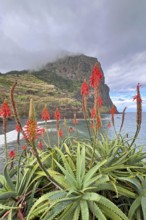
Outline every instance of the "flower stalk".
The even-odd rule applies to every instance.
[[[4,150],[6,164],[8,162],[8,158],[7,147],[7,118],[11,117],[11,111],[6,99],[5,99],[1,107],[0,108],[0,115],[2,118],[3,122],[3,126],[4,140]]]
[[[99,129],[101,125],[100,108],[102,105],[102,100],[99,95],[99,88],[100,82],[102,78],[102,75],[100,67],[98,63],[97,62],[93,68],[90,78],[90,86],[93,88],[94,92],[94,105],[93,110],[91,114],[95,113],[94,114],[94,117],[92,114],[94,129],[94,137],[93,144],[92,155],[91,160],[90,167],[92,166],[94,162],[95,152],[95,146],[97,142],[98,132]]]
[[[133,145],[137,138],[141,128],[142,118],[142,101],[140,91],[140,86],[141,86],[138,82],[137,87],[137,93],[134,97],[133,100],[136,100],[137,110],[137,117],[136,122],[137,120],[137,126],[135,134],[133,139],[130,145],[130,147]]]
[[[5,160],[7,164],[8,160],[8,156],[7,153],[8,155],[7,150],[7,133],[6,135],[7,129],[6,130],[7,124],[6,120],[7,120],[4,116],[3,118],[3,126],[4,140],[4,148]]]

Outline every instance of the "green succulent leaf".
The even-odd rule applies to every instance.
[[[4,169],[4,176],[6,180],[7,184],[12,191],[15,191],[15,187],[13,183],[12,179],[9,174],[7,168],[8,170],[8,165],[10,164],[7,164]]]
[[[80,203],[81,213],[82,219],[87,220],[89,220],[89,210],[87,201],[83,200],[81,200]]]
[[[131,206],[128,214],[129,219],[132,220],[134,215],[139,207],[140,207],[141,203],[141,196],[138,196],[134,201]]]
[[[0,209],[6,210],[17,209],[18,209],[18,207],[14,207],[8,206],[1,204],[0,205]]]
[[[95,202],[89,202],[89,206],[91,211],[94,215],[95,217],[96,215],[97,219],[103,220],[107,220],[107,219],[103,212],[102,211]]]
[[[99,163],[93,167],[85,174],[84,178],[83,182],[84,180],[83,184],[83,187],[87,187],[88,185],[88,183],[90,180],[100,167],[104,165],[107,161],[108,160],[105,160],[101,162],[97,162]]]
[[[141,203],[142,211],[144,219],[146,219],[146,197],[144,196],[142,196],[141,199]]]
[[[73,220],[79,220],[80,212],[80,206],[76,206],[78,207],[76,208],[73,216]]]
[[[6,192],[0,193],[0,200],[5,200],[9,199],[13,197],[16,197],[17,195],[18,194],[14,191],[10,191]]]

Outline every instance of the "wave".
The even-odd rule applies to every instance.
[[[12,130],[14,131],[7,132],[7,143],[10,143],[17,140],[17,138],[18,132],[16,130]],[[4,144],[4,135],[2,135],[4,134],[0,135],[0,146],[3,146]]]
[[[15,142],[17,139],[18,132],[15,130],[11,130],[13,131],[7,132],[7,142],[8,144],[12,142]],[[4,135],[2,135],[4,134],[0,135],[0,147],[4,145]],[[55,128],[48,128],[47,130],[50,132],[55,132],[58,130]],[[20,139],[24,138],[23,137],[22,133],[21,135],[20,133]]]
[[[17,134],[18,134],[16,130],[12,130],[12,131],[7,132],[7,142],[8,144],[12,142],[15,142],[17,139]],[[2,133],[0,136],[0,147],[4,145],[4,136]],[[48,129],[49,132],[53,131],[51,132],[56,132],[56,128],[48,128]],[[86,133],[80,129],[77,129],[76,127],[77,132],[81,134],[82,134]],[[44,121],[40,121],[36,123],[39,125],[44,125],[45,123]],[[51,120],[47,121],[49,123],[53,123],[57,121],[55,120]],[[110,120],[110,118],[108,117],[104,118],[101,119],[103,120]],[[23,137],[21,133],[20,135],[20,139],[24,138]],[[68,119],[69,124],[72,120],[73,119]],[[84,119],[77,119],[80,121],[84,121]],[[62,124],[64,120],[63,119],[59,121],[61,122]]]

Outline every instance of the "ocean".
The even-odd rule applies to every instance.
[[[128,135],[129,138],[132,138],[134,136],[136,129],[136,113],[126,113],[125,116],[125,121],[123,126],[122,133],[124,135]],[[70,133],[70,135],[75,135],[80,136],[84,138],[88,138],[89,137],[87,128],[86,124],[84,120],[80,119],[78,125],[74,126],[71,119],[67,119],[67,126],[68,128],[72,127],[74,131],[73,133]],[[15,122],[13,121],[8,121],[8,125],[7,130],[8,130],[7,137],[8,147],[8,151],[13,150],[11,149],[15,150],[16,146],[17,132],[14,130],[15,126]],[[136,142],[137,145],[144,146],[144,150],[146,150],[146,112],[144,112],[142,116],[142,124],[140,132]],[[48,130],[50,134],[51,142],[52,146],[54,144],[57,138],[56,133],[56,123],[54,120],[50,120],[50,121],[47,126],[48,126]],[[0,123],[0,160],[2,165],[4,161],[3,144],[4,146],[4,137],[2,133],[2,123]],[[107,130],[107,123],[112,120],[111,119],[111,115],[107,114],[103,114],[102,117],[102,125],[105,130]],[[115,117],[115,124],[117,132],[118,132],[119,128],[120,128],[122,115],[120,114],[116,114]],[[115,135],[113,127],[112,127],[108,129],[108,133],[109,137],[114,137]],[[64,127],[63,123],[65,122],[62,119],[60,122],[60,127]],[[43,122],[40,121],[38,124],[41,126],[44,126]],[[23,139],[21,141],[21,147],[25,143]],[[26,120],[24,119],[21,123],[25,124]],[[64,128],[63,130],[64,134],[66,131]],[[2,166],[1,165],[0,171],[2,170]],[[68,134],[66,135],[69,135],[69,131]]]

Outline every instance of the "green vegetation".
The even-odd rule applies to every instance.
[[[127,140],[122,138],[110,140],[106,136],[102,136],[101,140],[96,140],[95,147],[95,157],[91,166],[92,150],[92,143],[88,140],[82,140],[75,138],[66,139],[54,148],[45,148],[44,151],[37,150],[40,159],[48,173],[55,182],[48,180],[45,172],[40,168],[36,158],[32,153],[30,147],[27,151],[23,151],[21,155],[15,159],[16,166],[9,171],[9,164],[5,166],[4,175],[0,176],[0,182],[1,186],[0,191],[0,214],[1,218],[7,214],[9,219],[21,219],[20,216],[27,220],[35,219],[50,220],[60,219],[65,220],[72,216],[74,220],[78,219],[87,220],[92,218],[102,220],[112,219],[127,220],[137,220],[145,219],[146,212],[145,211],[145,185],[146,153],[143,152],[143,149],[136,146],[128,147]]]
[[[46,103],[50,108],[50,112],[53,118],[53,114],[55,107],[59,106],[62,113],[65,115],[65,111],[64,104],[68,108],[72,109],[72,107],[77,107],[73,110],[72,117],[74,112],[75,114],[79,106],[81,109],[81,101],[75,98],[76,93],[78,93],[79,89],[79,83],[69,80],[63,78],[52,73],[46,73],[42,71],[37,72],[37,74],[33,72],[33,73],[25,71],[17,72],[16,70],[5,75],[1,74],[0,77],[0,90],[1,94],[0,99],[1,104],[5,98],[9,100],[10,89],[13,84],[16,80],[18,85],[15,92],[16,100],[18,107],[19,115],[27,117],[28,107],[30,99],[33,98],[36,105],[36,110],[39,118],[40,116],[42,108]]]
[[[7,149],[6,132],[7,118],[10,117],[10,109],[5,99],[0,111],[3,120],[5,163],[3,174],[0,175],[0,219],[17,220],[68,220],[71,218],[75,220],[139,220],[146,219],[146,211],[145,207],[146,197],[146,153],[141,146],[135,146],[135,141],[140,131],[142,119],[142,111],[140,91],[140,84],[137,85],[137,93],[135,97],[137,104],[137,127],[133,139],[129,139],[121,135],[126,107],[123,111],[121,125],[119,131],[116,130],[114,121],[115,107],[113,106],[111,110],[111,121],[115,131],[115,138],[108,137],[106,130],[101,133],[102,126],[100,120],[101,100],[98,95],[100,78],[95,79],[96,73],[100,74],[98,67],[96,65],[92,75],[93,79],[95,96],[93,109],[90,119],[87,109],[87,96],[89,92],[86,81],[82,84],[81,91],[83,98],[83,112],[89,133],[89,138],[82,139],[79,135],[71,135],[63,136],[62,130],[60,126],[60,113],[57,107],[55,112],[56,126],[55,136],[56,144],[52,145],[50,141],[47,122],[49,114],[45,106],[42,115],[45,122],[45,129],[37,125],[33,100],[31,99],[30,103],[28,120],[25,127],[22,128],[15,103],[14,94],[16,83],[11,87],[11,101],[17,126],[18,138],[16,152],[12,151],[8,154]],[[21,152],[19,148],[22,147],[18,137],[21,132],[26,141],[26,144]],[[74,115],[73,125],[77,127],[78,121]],[[64,129],[69,130],[66,120],[64,120]],[[19,99],[25,99],[20,93]],[[33,85],[33,93],[37,92]],[[32,84],[37,84],[33,80]],[[107,125],[110,129],[111,124]],[[30,75],[33,79],[34,76]]]
[[[66,90],[70,92],[78,92],[80,87],[80,82],[67,79],[64,78],[58,75],[54,72],[48,72],[43,70],[41,71],[40,71],[33,73],[33,75],[45,82],[49,83],[49,84],[53,83],[53,85],[54,85],[58,88],[65,91]]]

